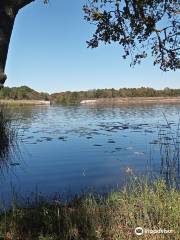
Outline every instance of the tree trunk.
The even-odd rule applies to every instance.
[[[0,87],[2,87],[6,79],[5,68],[7,57],[10,40],[14,24],[15,18],[18,12],[18,8],[17,10],[16,7],[9,3],[9,5],[6,3],[9,1],[6,1],[0,0],[1,1],[0,6]]]

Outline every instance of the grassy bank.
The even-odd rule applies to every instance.
[[[116,106],[120,105],[124,105],[149,104],[180,104],[180,97],[123,97],[125,98],[119,97],[115,97],[117,98],[102,98],[91,100],[84,100],[80,102],[81,104],[88,105],[102,106],[111,105],[116,105]]]
[[[164,181],[159,180],[150,185],[145,179],[141,179],[131,176],[132,177],[128,184],[121,190],[117,192],[113,192],[104,197],[94,194],[87,194],[83,196],[75,198],[70,203],[63,203],[58,199],[50,203],[36,197],[36,201],[24,204],[24,207],[13,204],[10,210],[6,211],[1,208],[0,223],[0,231],[1,239],[26,240],[103,240],[152,239],[160,239],[179,240],[180,195],[179,191],[173,188],[167,189]],[[146,229],[155,230],[161,229],[172,230],[170,234],[144,234],[140,237],[133,232],[136,227],[141,227]]]

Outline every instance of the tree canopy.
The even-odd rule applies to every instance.
[[[85,19],[96,26],[95,31],[90,41],[88,41],[88,47],[97,48],[101,42],[108,44],[115,42],[121,45],[124,51],[123,54],[123,58],[131,57],[131,66],[141,62],[142,59],[146,58],[150,55],[152,55],[154,65],[158,64],[163,71],[180,69],[180,0],[112,0],[89,0],[88,4],[84,5]]]

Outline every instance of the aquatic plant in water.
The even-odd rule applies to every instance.
[[[159,139],[160,150],[161,162],[161,175],[164,176],[166,181],[168,185],[174,186],[175,185],[179,188],[180,168],[180,119],[177,125],[177,128],[174,129],[172,126],[174,124],[170,123],[164,114],[164,116],[166,123],[166,128],[160,128],[158,135]]]
[[[17,125],[16,127],[13,123],[13,120],[9,110],[5,105],[0,105],[0,169],[4,168],[3,167],[3,165],[7,165],[7,161],[13,158],[14,158],[18,151],[18,140],[17,136],[18,134]]]

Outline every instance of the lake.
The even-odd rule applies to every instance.
[[[0,192],[1,200],[7,201],[14,192],[27,196],[36,191],[40,192],[48,196],[52,196],[56,193],[77,193],[84,189],[93,188],[99,191],[103,191],[106,189],[112,189],[122,185],[127,179],[127,168],[132,169],[134,174],[138,175],[143,174],[151,174],[157,177],[161,172],[162,164],[159,143],[158,145],[159,134],[168,131],[165,115],[168,120],[170,126],[176,134],[179,120],[180,104],[164,105],[153,104],[155,105],[137,105],[113,107],[75,106],[47,106],[21,107],[12,109],[16,124],[18,118],[19,138],[21,139],[19,153],[10,160],[6,166],[1,166],[0,185]]]

